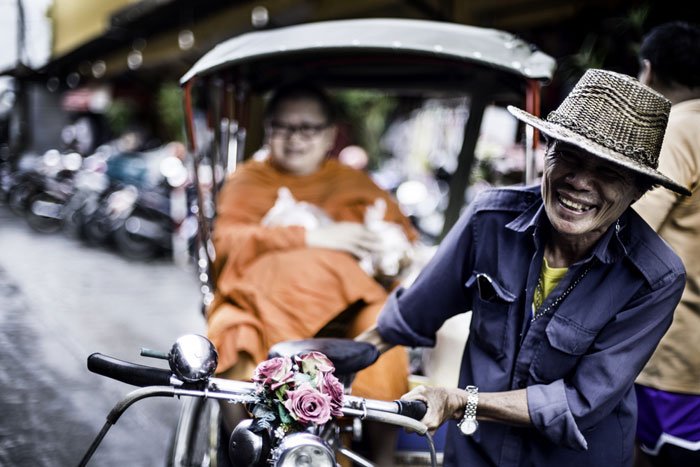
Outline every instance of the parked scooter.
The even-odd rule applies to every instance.
[[[17,167],[13,170],[6,173],[3,178],[3,185],[6,186],[6,196],[7,204],[11,211],[19,216],[24,216],[28,210],[29,200],[43,189],[44,177],[40,171],[40,167],[42,163],[42,156],[31,154],[25,154],[20,159]]]
[[[41,187],[28,199],[26,218],[28,223],[34,230],[44,233],[52,233],[57,231],[61,228],[65,214],[64,209],[74,192],[74,181],[75,175],[82,165],[83,159],[81,155],[75,152],[61,153],[56,150],[49,150],[42,157],[41,173],[43,177]]]
[[[190,186],[187,171],[170,144],[152,151],[119,153],[108,160],[106,173],[110,184],[102,193],[97,206],[85,213],[83,231],[87,240],[93,244],[113,242],[119,252],[129,258],[142,260],[173,251],[174,238],[183,238],[188,250],[192,249],[197,226],[191,209],[194,199]]]
[[[193,197],[187,186],[188,177],[187,171],[181,161],[175,157],[170,155],[160,160],[159,169],[162,179],[158,185],[150,189],[137,190],[137,196],[133,201],[131,208],[125,210],[125,216],[123,221],[114,232],[114,240],[117,248],[124,256],[134,259],[147,259],[164,252],[173,251],[173,237],[184,220],[192,217],[190,207]],[[189,231],[184,233],[188,246],[196,231],[196,226],[188,222]]]
[[[282,342],[271,349],[269,361],[260,364],[253,383],[211,377],[217,365],[217,354],[211,342],[199,335],[187,335],[178,339],[167,354],[142,348],[141,356],[167,359],[170,370],[134,364],[96,353],[88,357],[88,370],[141,388],[130,393],[111,410],[105,424],[83,457],[80,467],[87,464],[109,429],[134,402],[149,397],[187,397],[200,404],[208,404],[209,410],[187,411],[201,415],[185,420],[181,419],[168,466],[219,465],[227,461],[234,467],[336,466],[339,459],[344,457],[358,465],[372,467],[372,463],[344,445],[341,437],[356,430],[361,420],[370,420],[409,429],[425,436],[430,447],[432,467],[437,465],[437,456],[426,426],[418,421],[425,415],[426,407],[422,401],[385,401],[365,399],[349,395],[353,375],[374,362],[380,353],[371,344],[344,339],[316,339]],[[202,418],[203,414],[211,415],[219,407],[215,400],[224,400],[247,407],[253,416],[241,422],[226,439],[219,441],[218,417],[214,417],[214,423]],[[322,409],[312,413],[304,408]],[[219,443],[227,448],[222,451]]]
[[[95,153],[85,158],[82,168],[76,174],[74,178],[74,187],[73,194],[64,206],[62,219],[64,232],[70,236],[85,239],[87,235],[88,221],[97,209],[103,194],[109,188],[109,180],[106,174],[106,161],[111,153],[109,148],[105,146],[97,149]]]

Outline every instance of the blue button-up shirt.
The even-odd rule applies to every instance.
[[[410,346],[434,346],[437,331],[449,317],[472,310],[472,317],[459,380],[461,388],[471,383],[488,392],[527,388],[528,407],[533,426],[525,428],[483,421],[473,437],[462,436],[453,421],[448,422],[448,438],[444,465],[483,466],[631,466],[637,407],[632,384],[668,327],[684,287],[685,273],[681,260],[631,208],[604,234],[586,257],[569,267],[566,275],[544,301],[541,309],[547,308],[587,270],[576,286],[548,313],[531,321],[532,296],[541,270],[546,234],[551,227],[543,208],[539,187],[524,188],[489,190],[480,194],[446,237],[434,257],[409,289],[400,289],[391,296],[379,318],[377,328],[385,341]]]

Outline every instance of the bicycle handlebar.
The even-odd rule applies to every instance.
[[[92,353],[87,360],[87,366],[89,371],[129,384],[140,387],[153,386],[171,386],[177,380],[169,370],[136,364],[117,359],[100,353]]]
[[[398,414],[403,415],[419,421],[424,417],[427,411],[427,405],[424,401],[418,400],[398,400],[394,402],[396,402],[399,407]]]
[[[99,353],[92,353],[87,360],[87,366],[90,371],[125,383],[141,387],[126,395],[111,411],[104,426],[92,443],[79,465],[85,466],[111,426],[115,424],[123,412],[136,401],[151,397],[179,397],[184,396],[227,400],[231,403],[244,404],[256,404],[260,397],[258,385],[252,382],[206,377],[210,372],[205,372],[202,378],[192,381],[184,377],[178,378],[174,372],[167,369],[137,364],[122,360]],[[403,400],[388,401],[362,398],[350,395],[344,395],[342,411],[344,416],[376,421],[405,428],[425,436],[430,446],[432,465],[437,465],[434,443],[426,425],[420,421],[426,413],[427,407],[424,402]],[[161,354],[147,351],[143,355],[162,358]]]
[[[360,398],[355,396],[345,396],[343,412],[347,415],[366,417],[413,429],[419,432],[424,432],[423,425],[419,422],[425,414],[427,407],[423,401],[410,401],[404,400],[386,401]],[[183,386],[183,382],[176,378],[170,370],[132,363],[99,353],[92,353],[87,360],[87,366],[90,371],[125,383],[140,387],[155,386],[171,386],[177,388]],[[244,396],[252,396],[256,389],[254,383],[212,377],[208,379],[205,390],[192,388],[176,390],[176,394],[197,397],[209,397],[219,399],[230,399],[246,400]]]

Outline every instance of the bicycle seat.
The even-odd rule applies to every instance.
[[[269,358],[280,357],[289,357],[308,352],[317,351],[326,355],[334,363],[336,376],[353,374],[373,364],[379,356],[379,352],[375,346],[366,342],[361,342],[343,338],[315,338],[309,339],[286,341],[275,344],[269,349]]]

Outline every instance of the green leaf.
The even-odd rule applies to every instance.
[[[264,404],[257,404],[253,407],[253,411],[252,411],[254,418],[259,419],[265,420],[270,422],[274,422],[277,418],[274,410],[270,407]]]
[[[295,420],[294,419],[287,410],[284,406],[283,404],[278,404],[278,409],[279,417],[282,423],[285,424],[293,424]]]
[[[283,401],[288,390],[288,386],[286,384],[276,389],[275,393],[274,391],[275,396],[279,401]]]

